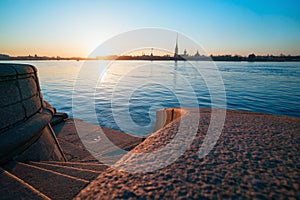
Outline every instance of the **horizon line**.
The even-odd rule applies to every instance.
[[[113,57],[111,56],[118,57],[126,56],[129,57],[134,57],[151,56],[151,54],[133,55],[128,54],[120,55],[115,54],[105,55],[99,55],[94,57],[78,56],[65,56],[55,55],[51,56],[47,55],[40,55],[36,54],[32,55],[31,54],[25,55],[12,55],[4,53],[0,53],[0,58],[4,57],[8,57],[12,58],[17,57],[15,58],[22,57],[28,57],[51,58],[78,58],[85,59],[103,57]],[[237,57],[235,56],[242,57],[247,57],[252,54],[253,54],[256,56],[265,56],[284,57],[282,56],[289,57],[295,57],[300,56],[300,52],[299,54],[284,54],[286,53],[274,54],[266,53],[262,54],[250,53],[247,55],[243,55],[235,53],[233,54],[228,54],[224,53],[226,54],[208,54],[210,55],[199,54],[199,56],[207,57],[218,56],[226,56]],[[185,54],[187,55],[181,54],[179,54],[177,55],[191,57],[195,57],[198,55],[194,54]],[[174,57],[169,54],[166,54],[162,55],[153,55],[153,57],[163,57],[167,56],[172,57]]]

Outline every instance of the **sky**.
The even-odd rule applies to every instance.
[[[171,30],[187,36],[202,46],[208,54],[230,54],[247,55],[251,53],[260,54],[271,54],[276,55],[282,54],[300,55],[300,0],[274,0],[270,1],[258,0],[200,0],[196,1],[180,0],[153,0],[149,1],[135,0],[45,0],[0,0],[0,54],[19,55],[38,55],[70,57],[75,56],[86,57],[100,44],[121,33],[137,29],[153,27]],[[179,45],[180,54],[184,49]]]

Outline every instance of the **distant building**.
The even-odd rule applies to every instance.
[[[182,55],[187,56],[188,56],[186,49],[184,50],[184,54]]]
[[[255,61],[256,57],[256,55],[254,54],[250,54],[248,57],[248,61]]]
[[[0,59],[3,60],[9,60],[10,58],[10,56],[5,54],[0,54]]]

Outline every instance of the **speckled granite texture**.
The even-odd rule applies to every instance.
[[[77,195],[76,199],[207,199],[300,199],[300,119],[296,119],[265,114],[236,111],[227,111],[226,121],[221,135],[212,151],[205,158],[199,158],[199,150],[208,128],[211,112],[207,109],[201,109],[197,134],[188,150],[174,162],[170,165],[154,172],[142,173],[131,173],[110,168],[100,174],[98,178],[91,183]],[[132,152],[149,152],[163,147],[176,133],[176,129],[179,125],[179,120],[176,120],[154,134],[132,150]],[[133,157],[125,155],[116,165],[122,170],[122,165],[128,164]],[[145,159],[141,165],[153,165],[154,159]],[[139,171],[140,165],[132,165],[130,169]],[[193,117],[193,111],[188,114]]]

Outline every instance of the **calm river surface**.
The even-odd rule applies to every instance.
[[[144,135],[152,132],[155,121],[155,112],[159,109],[169,107],[220,107],[224,109],[224,105],[212,104],[211,91],[218,92],[222,88],[212,80],[216,75],[207,62],[194,62],[154,61],[116,61],[112,63],[108,61],[13,61],[17,63],[27,63],[35,65],[39,71],[40,82],[44,99],[54,106],[58,112],[66,112],[71,117],[79,117],[88,122],[99,124],[103,126],[132,133],[138,135]],[[215,62],[223,81],[226,95],[226,109],[243,110],[295,117],[300,117],[300,62]],[[117,117],[122,115],[129,116],[136,126],[119,125]],[[72,98],[75,94],[77,99],[82,99],[82,103],[76,104],[76,113],[80,112],[80,116],[73,116]],[[91,116],[86,104],[91,104],[97,117],[97,122]],[[99,76],[97,82],[90,81],[93,76]],[[76,89],[81,88],[79,92],[74,90],[74,84]],[[207,79],[210,85],[207,87]]]

